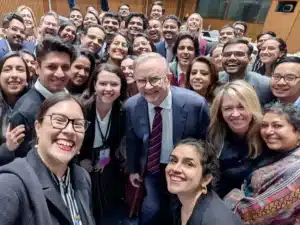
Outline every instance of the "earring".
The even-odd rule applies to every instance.
[[[207,194],[207,186],[202,186],[202,194],[205,194],[203,195]]]
[[[299,138],[297,145],[298,148],[300,145],[300,140]]]

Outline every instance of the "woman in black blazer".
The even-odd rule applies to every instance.
[[[17,158],[11,163],[0,168],[0,225],[7,225],[84,225],[86,224],[93,225],[94,221],[91,204],[91,182],[88,173],[83,169],[75,164],[72,159],[79,153],[89,122],[84,118],[84,108],[80,101],[68,93],[62,92],[47,98],[41,106],[36,118],[35,125],[35,129],[37,137],[37,146],[29,152],[25,158]]]
[[[176,194],[178,198],[177,204],[173,204],[174,216],[174,225],[214,225],[218,224],[235,225],[244,224],[237,216],[233,214],[216,194],[212,191],[212,187],[218,175],[218,163],[216,154],[205,142],[192,139],[185,139],[178,143],[177,145],[170,155],[170,160],[166,168],[166,176],[168,189],[172,194]]]
[[[122,101],[126,98],[126,80],[119,67],[111,64],[102,64],[100,67],[96,68],[92,75],[88,86],[88,90],[83,94],[83,98],[86,99],[86,105],[89,113],[88,120],[92,121],[86,135],[80,156],[80,164],[90,173],[92,181],[94,206],[94,213],[97,224],[117,224],[119,219],[121,219],[122,209],[122,193],[123,181],[121,170],[121,161],[117,154],[117,150],[125,133],[125,117],[122,105]]]

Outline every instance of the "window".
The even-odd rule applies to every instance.
[[[264,22],[270,6],[271,2],[270,0],[198,0],[197,11],[202,17],[211,18],[231,20],[235,21],[239,20],[247,22],[262,23]]]

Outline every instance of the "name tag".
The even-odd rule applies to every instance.
[[[98,163],[102,169],[103,168],[110,162],[110,150],[111,149],[108,148],[100,150],[99,156]]]

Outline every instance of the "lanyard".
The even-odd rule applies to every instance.
[[[98,128],[102,139],[102,146],[105,146],[107,143],[107,141],[110,129],[111,124],[111,120],[112,116],[111,114],[110,116],[107,128],[104,136],[102,131],[98,118],[97,119]]]

